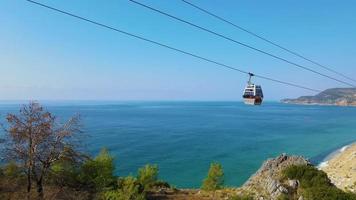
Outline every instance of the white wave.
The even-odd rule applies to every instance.
[[[339,152],[343,152],[351,145],[347,145],[343,147],[342,147]]]
[[[319,169],[324,168],[328,166],[328,161],[324,161],[320,163],[317,167]]]
[[[354,143],[347,145],[346,145],[341,148],[336,150],[337,151],[334,151],[325,157],[322,162],[320,162],[317,166],[318,169],[320,169],[328,166],[328,161],[330,160],[339,154],[343,152],[349,147]]]

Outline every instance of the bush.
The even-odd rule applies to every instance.
[[[291,179],[295,179],[300,181],[302,187],[309,188],[309,187],[320,186],[332,186],[331,182],[330,181],[325,172],[319,170],[312,166],[291,166],[286,169],[282,172],[284,177]]]
[[[217,163],[212,163],[210,166],[210,168],[207,177],[203,182],[202,187],[203,190],[210,191],[212,191],[223,188],[222,187],[224,182],[223,178],[224,174],[221,164]]]
[[[356,194],[347,193],[337,188],[332,184],[331,184],[330,180],[325,172],[319,170],[312,166],[291,166],[282,171],[283,179],[292,179],[299,180],[300,184],[300,188],[298,188],[299,192],[305,199],[310,200],[315,200],[319,199],[326,200],[356,200]]]
[[[158,166],[156,165],[146,165],[138,170],[137,181],[143,186],[145,191],[152,189],[157,181],[158,177]]]
[[[282,194],[278,196],[277,200],[289,200],[292,198],[289,198],[287,194]]]
[[[237,195],[239,196],[234,196],[228,199],[231,200],[254,200],[254,198],[252,196],[248,195]]]
[[[170,184],[167,182],[160,180],[159,180],[155,182],[152,186],[155,188],[171,188]]]
[[[93,159],[94,160],[89,160],[84,163],[81,168],[80,176],[79,178],[82,183],[90,186],[95,188],[96,191],[101,191],[105,189],[110,189],[115,187],[116,179],[114,175],[115,166],[114,165],[114,159],[109,153],[106,149],[102,149],[98,156]]]
[[[143,190],[143,189],[142,185],[138,183],[137,179],[131,176],[129,176],[124,178],[120,178],[118,181],[118,189],[104,192],[102,196],[103,200],[142,200],[146,199],[146,196]]]
[[[2,169],[2,173],[4,177],[11,178],[17,178],[23,175],[21,168],[14,162],[9,162],[9,163],[5,165]]]
[[[82,186],[82,185],[79,179],[80,173],[80,167],[81,163],[75,163],[71,161],[65,160],[60,160],[53,164],[51,168],[50,173],[48,176],[48,179],[49,183],[62,187],[65,186],[73,188],[78,188]]]

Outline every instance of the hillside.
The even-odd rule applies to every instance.
[[[280,101],[284,103],[299,104],[309,104],[324,105],[328,105],[349,106],[356,106],[356,88],[331,88],[333,89],[328,89],[314,96],[302,96],[296,99],[284,99]]]

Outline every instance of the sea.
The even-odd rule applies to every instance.
[[[115,158],[117,176],[136,175],[138,169],[146,164],[157,164],[159,168],[159,178],[178,188],[199,188],[208,171],[211,162],[219,162],[223,167],[226,186],[241,186],[250,176],[254,174],[266,159],[275,157],[283,153],[303,156],[316,165],[320,163],[331,153],[356,140],[356,107],[321,106],[313,105],[294,105],[275,102],[265,102],[260,106],[249,106],[239,102],[146,101],[44,101],[40,103],[56,116],[59,121],[63,122],[72,116],[80,114],[82,127],[84,135],[82,143],[88,153],[94,156],[103,148],[107,148]],[[0,122],[6,125],[5,117],[9,113],[18,113],[20,106],[27,102],[11,101],[1,101],[0,106]]]

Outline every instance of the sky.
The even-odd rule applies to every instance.
[[[54,12],[22,0],[0,0],[0,100],[193,100],[204,101],[216,100],[241,101],[242,92],[248,79],[246,75],[157,46]],[[276,0],[268,1],[248,0],[244,1],[228,0],[224,1],[212,0],[189,0],[245,28],[351,77],[356,78],[356,1],[311,0]],[[127,0],[37,0],[40,2],[165,44],[206,57],[237,68],[273,78],[321,90],[334,87],[346,87],[339,83],[306,71],[178,22],[141,7]],[[300,59],[211,17],[185,4],[179,0],[137,0],[144,3],[235,39],[336,78],[342,78],[319,67]],[[313,92],[255,78],[254,82],[262,86],[266,100],[275,100],[316,94]]]

